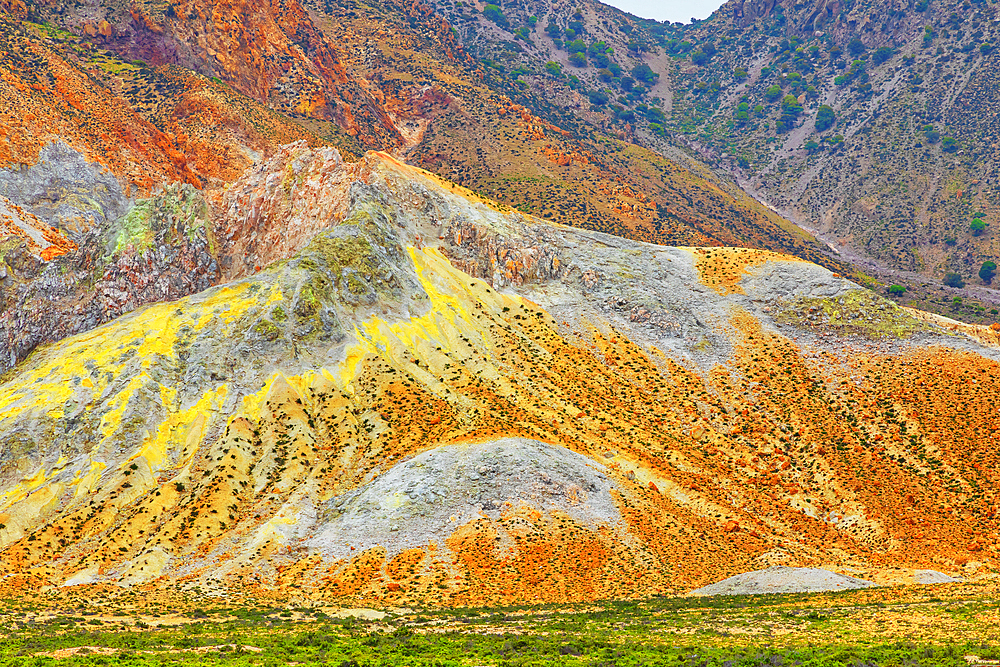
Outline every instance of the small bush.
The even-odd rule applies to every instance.
[[[815,124],[816,129],[818,132],[822,132],[832,127],[836,121],[836,115],[833,109],[828,105],[822,105],[818,108]]]
[[[489,20],[499,25],[504,26],[509,24],[500,7],[494,4],[487,4],[483,11],[483,16]]]
[[[633,68],[631,74],[633,78],[646,84],[653,84],[659,77],[647,64],[642,64]]]
[[[896,284],[892,284],[888,289],[888,294],[895,296],[899,296],[903,295],[906,291],[906,287]]]
[[[944,285],[955,288],[960,288],[966,286],[960,274],[951,272],[945,274],[943,281]]]
[[[992,261],[985,261],[982,265],[979,271],[979,276],[985,284],[990,284],[996,273],[997,267],[996,263]]]
[[[877,65],[884,63],[892,57],[893,53],[892,47],[884,46],[880,46],[872,55],[872,60]]]

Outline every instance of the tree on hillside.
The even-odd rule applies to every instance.
[[[906,292],[906,288],[904,286],[897,284],[892,284],[888,289],[888,293],[893,296],[901,296]]]
[[[887,46],[880,46],[872,55],[872,60],[877,65],[884,63],[892,57],[893,53],[893,49]]]
[[[587,58],[583,52],[574,52],[570,55],[569,60],[570,64],[576,67],[582,67],[586,66],[587,62]]]
[[[484,7],[483,16],[489,20],[501,26],[506,27],[508,22],[501,9],[498,5],[492,4],[488,4]]]
[[[836,121],[836,115],[832,107],[828,105],[822,105],[818,108],[815,124],[816,130],[821,133],[834,125]]]
[[[850,41],[848,45],[848,50],[852,55],[857,56],[863,53],[866,48],[864,44],[859,38],[856,37]]]
[[[960,274],[952,272],[949,272],[944,275],[943,284],[950,287],[959,288],[964,287],[965,283]]]
[[[780,86],[774,84],[767,89],[764,94],[768,102],[773,102],[780,98],[783,92]]]
[[[640,64],[633,68],[631,73],[633,78],[646,84],[652,84],[660,77],[646,64]]]
[[[985,231],[986,227],[985,221],[978,217],[974,218],[970,224],[970,230],[974,236],[979,236]]]
[[[990,284],[996,273],[997,267],[996,263],[992,261],[985,261],[979,271],[979,276],[984,283],[985,284]]]

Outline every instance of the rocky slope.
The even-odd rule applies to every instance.
[[[996,567],[997,455],[989,435],[996,430],[997,350],[923,320],[816,264],[759,250],[662,247],[549,223],[491,202],[382,153],[345,163],[335,150],[297,143],[249,170],[226,191],[204,234],[223,283],[175,301],[144,306],[103,325],[39,348],[0,384],[0,564],[6,589],[115,584],[155,589],[179,586],[202,593],[449,605],[629,597],[684,590],[768,565],[822,565],[868,578],[895,567],[973,572]],[[176,228],[153,222],[113,246],[129,248]]]
[[[938,0],[909,3],[871,2],[728,2],[708,20],[685,25],[648,22],[593,1],[568,5],[548,0],[498,3],[499,13],[483,5],[439,1],[437,7],[457,29],[468,50],[522,83],[524,97],[544,98],[551,109],[573,114],[679,162],[698,156],[720,172],[731,174],[747,191],[820,238],[886,288],[896,282],[909,291],[891,296],[901,302],[979,323],[994,320],[1000,299],[978,275],[984,262],[996,260],[999,253],[992,230],[998,199],[996,166],[991,157],[996,138],[993,117],[997,54],[994,9],[989,4]],[[941,287],[947,273],[956,273],[971,287],[965,291]],[[986,227],[971,227],[978,218]]]

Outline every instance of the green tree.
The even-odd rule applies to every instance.
[[[990,284],[996,273],[997,267],[996,263],[992,261],[985,261],[982,265],[979,271],[979,278],[986,284]]]
[[[498,5],[492,4],[488,4],[484,7],[483,16],[489,20],[501,26],[507,26],[508,22],[501,9]]]
[[[893,48],[886,46],[880,46],[872,55],[872,60],[877,65],[884,63],[892,57],[893,53]]]
[[[597,106],[603,106],[607,104],[609,100],[609,96],[602,91],[591,91],[588,93],[588,97],[592,105]]]
[[[944,136],[941,140],[942,151],[943,150],[947,152],[956,152],[958,149],[958,142],[952,137],[948,136]]]
[[[591,61],[599,68],[605,68],[609,65],[610,60],[607,54],[611,49],[605,42],[601,41],[591,44],[588,48],[588,55]]]
[[[888,289],[888,293],[893,296],[899,296],[903,295],[906,291],[906,287],[896,284],[892,284]]]
[[[959,288],[964,287],[965,283],[960,274],[952,272],[949,272],[944,275],[943,284],[950,287]]]
[[[828,105],[821,105],[817,112],[815,123],[816,131],[822,132],[832,127],[836,121],[836,115],[832,107]]]
[[[781,87],[776,84],[774,84],[766,90],[764,94],[767,101],[772,102],[776,101],[782,95],[782,91]]]
[[[653,84],[659,77],[647,64],[640,64],[633,68],[631,72],[633,78],[646,84]]]
[[[865,44],[858,38],[856,37],[848,43],[848,50],[852,55],[857,56],[861,54],[865,51]]]
[[[584,53],[579,51],[571,53],[569,60],[570,64],[576,67],[584,67],[587,63],[587,59]]]
[[[547,61],[544,66],[547,73],[552,76],[557,78],[562,76],[562,71],[561,64],[557,62],[553,61]]]
[[[694,64],[699,66],[703,66],[709,62],[709,56],[700,49],[697,49],[691,52],[691,59]]]
[[[986,225],[985,221],[980,218],[974,218],[970,224],[970,230],[974,236],[980,236],[986,229]]]

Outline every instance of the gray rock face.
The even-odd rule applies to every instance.
[[[16,169],[0,169],[0,196],[25,209],[53,227],[61,230],[80,246],[91,230],[106,230],[127,211],[130,204],[115,176],[96,163],[88,162],[82,154],[59,140],[42,148],[38,160],[33,166]]]
[[[349,558],[353,546],[358,552],[377,546],[385,547],[390,557],[408,548],[425,546],[430,540],[442,543],[456,528],[480,517],[498,518],[506,510],[526,505],[544,512],[559,511],[587,525],[613,524],[621,518],[610,493],[613,486],[604,473],[604,467],[568,449],[522,438],[509,438],[474,444],[447,445],[428,451],[395,466],[368,484],[331,500],[314,536],[305,545],[332,558]]]
[[[60,231],[78,247],[45,263],[31,253],[28,244],[16,235],[0,238],[0,373],[14,366],[39,345],[91,329],[151,302],[174,299],[206,289],[216,282],[220,271],[208,243],[209,209],[201,194],[189,186],[169,187],[150,199],[131,203],[113,176],[61,142],[44,147],[37,164],[19,169],[0,170],[0,204],[12,203],[37,220]]]
[[[725,595],[743,595],[838,591],[872,587],[877,586],[874,582],[838,574],[819,568],[800,568],[780,566],[774,566],[766,569],[737,575],[692,591],[691,595],[702,596]]]
[[[918,570],[913,573],[914,581],[919,584],[930,584],[949,583],[962,581],[962,579],[952,577],[944,573],[934,570]]]

